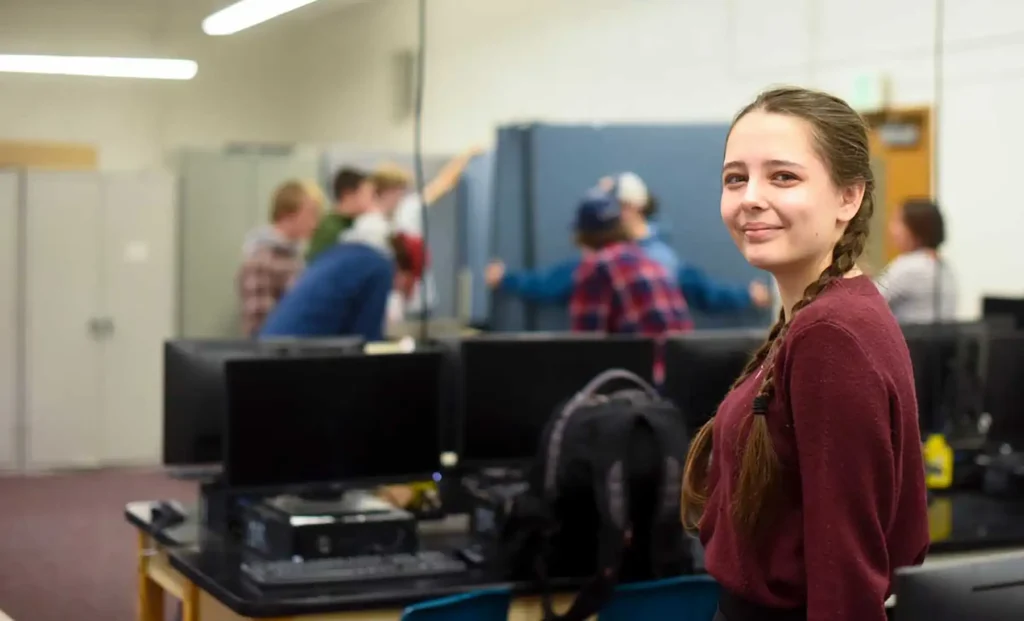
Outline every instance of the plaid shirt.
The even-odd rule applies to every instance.
[[[258,248],[247,257],[240,268],[238,276],[238,285],[241,302],[242,324],[244,334],[251,337],[257,335],[267,317],[294,282],[303,267],[302,259],[297,252],[278,246],[269,245]]]
[[[636,244],[619,242],[585,257],[574,274],[574,290],[569,304],[572,331],[629,334],[657,337],[692,330],[693,324],[685,299],[675,281],[660,264],[648,258]],[[659,355],[654,370],[655,380],[660,382],[663,375],[663,366]]]

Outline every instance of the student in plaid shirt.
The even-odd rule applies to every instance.
[[[303,267],[301,244],[311,236],[318,222],[323,201],[322,195],[314,184],[295,181],[289,181],[280,186],[275,192],[271,207],[270,224],[260,227],[249,234],[243,248],[244,258],[237,279],[241,305],[243,334],[250,337],[257,335],[266,318],[275,307]]]
[[[578,209],[575,225],[576,242],[583,250],[584,256],[574,275],[574,286],[569,309],[572,329],[576,331],[630,334],[659,337],[692,329],[692,321],[684,298],[674,278],[670,276],[663,266],[648,257],[640,247],[630,239],[621,223],[621,212],[618,201],[606,191],[596,189],[587,194]],[[661,381],[660,362],[655,369],[655,381]]]

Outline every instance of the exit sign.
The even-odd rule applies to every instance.
[[[889,105],[889,78],[881,72],[865,72],[859,74],[854,78],[848,102],[856,111],[863,113],[872,113],[882,111]]]

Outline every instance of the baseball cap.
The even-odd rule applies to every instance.
[[[577,232],[588,233],[595,233],[610,230],[620,223],[621,209],[618,202],[613,195],[596,188],[591,190],[582,198],[577,209],[574,227]]]
[[[629,203],[635,205],[645,205],[648,201],[649,197],[649,193],[646,185],[639,175],[631,172],[623,172],[612,177],[614,183],[611,194],[621,202]]]

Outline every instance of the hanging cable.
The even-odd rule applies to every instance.
[[[420,211],[422,241],[425,254],[429,246],[427,208],[424,196],[424,178],[422,148],[422,114],[425,77],[426,17],[426,0],[418,0],[418,31],[416,61],[416,81],[414,97],[414,138],[413,153],[416,184]],[[429,338],[429,328],[430,310],[428,301],[427,265],[425,261],[419,284],[420,290],[419,295],[421,326],[420,340],[425,343]]]

